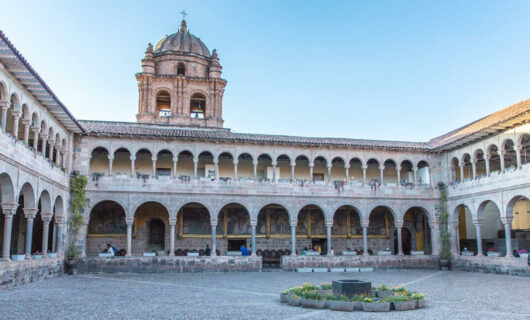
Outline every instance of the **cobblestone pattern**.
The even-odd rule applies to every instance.
[[[140,257],[88,258],[81,258],[78,263],[78,273],[166,273],[185,273],[208,272],[232,272],[255,271],[261,271],[262,261],[261,257],[234,257],[220,256],[218,257]]]
[[[416,257],[408,256],[371,256],[367,257],[357,256],[352,257],[340,256],[326,257],[328,256],[283,256],[281,263],[283,271],[292,271],[298,268],[329,268],[352,267],[370,267],[383,270],[392,269],[439,269],[438,258],[434,256],[420,256]]]
[[[453,263],[453,269],[463,271],[480,272],[502,274],[522,276],[530,277],[530,267],[527,259],[523,258],[486,257],[477,257],[459,256]]]
[[[51,258],[47,259],[37,260],[0,262],[0,288],[5,288],[19,285],[43,279],[46,279],[56,277],[62,274],[63,268],[62,259],[56,258]]]

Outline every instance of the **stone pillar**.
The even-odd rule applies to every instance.
[[[295,171],[296,163],[295,161],[290,163],[291,167],[291,181],[295,181]]]
[[[21,112],[17,110],[12,112],[13,120],[13,135],[15,138],[19,138],[18,137],[19,121],[21,113]]]
[[[50,160],[50,162],[54,162],[53,161],[54,148],[55,140],[50,138],[48,142],[48,156]]]
[[[472,179],[475,180],[476,178],[476,161],[474,158],[471,164],[472,164]]]
[[[169,219],[170,227],[170,243],[169,256],[175,256],[175,234],[176,218],[171,218]]]
[[[363,185],[366,185],[366,176],[367,166],[362,166],[361,169],[362,167],[363,175]]]
[[[430,254],[432,255],[438,255],[438,251],[437,240],[438,238],[436,232],[436,226],[433,224],[431,224],[430,227],[431,246],[432,253]]]
[[[234,171],[234,178],[233,176],[234,181],[238,180],[238,161],[236,158],[234,161],[233,159]]]
[[[214,167],[215,175],[214,179],[216,182],[219,181],[219,162],[218,158],[214,158],[213,163],[214,163]]]
[[[452,221],[449,226],[451,231],[452,252],[456,255],[460,255],[459,239],[458,230],[458,221]],[[431,239],[433,235],[433,228],[431,225]]]
[[[332,165],[331,163],[327,165],[327,173],[328,177],[327,182],[328,186],[331,182],[331,173]]]
[[[460,174],[460,182],[464,182],[464,165],[461,161],[459,164]]]
[[[136,157],[131,155],[130,157],[131,163],[131,177],[134,178],[135,176],[135,163]]]
[[[152,159],[152,178],[157,178],[156,165],[157,161],[157,157],[155,156],[153,156]]]
[[[250,224],[251,226],[251,245],[252,249],[251,256],[255,256],[257,255],[256,250],[257,252],[256,243],[256,229],[257,221],[252,219]]]
[[[46,157],[47,140],[47,134],[43,134],[45,133],[41,134],[42,152],[43,157]]]
[[[108,166],[109,166],[108,170],[109,172],[109,176],[112,176],[113,174],[113,162],[114,156],[109,154],[108,157],[109,162]]]
[[[254,182],[257,182],[258,178],[257,180],[257,169],[258,161],[256,160],[254,161],[253,162],[253,178]]]
[[[64,216],[57,216],[55,217],[56,221],[56,250],[58,258],[63,256],[63,229],[65,218]]]
[[[477,246],[477,256],[483,256],[482,242],[481,231],[482,220],[474,219],[473,222],[476,228]]]
[[[1,129],[4,133],[6,131],[7,117],[7,101],[0,101],[0,121]]]
[[[172,162],[173,162],[172,179],[176,179],[178,177],[177,175],[177,171],[178,157],[173,157]]]
[[[363,256],[369,256],[368,248],[367,235],[367,231],[368,227],[367,226],[363,226],[362,228],[363,232]]]
[[[38,149],[38,143],[39,131],[40,131],[38,127],[32,127],[33,137],[33,148],[36,152]]]
[[[84,221],[82,229],[83,241],[82,249],[81,253],[81,257],[86,257],[86,253],[87,239],[88,229],[89,219],[88,217],[84,217]]]
[[[43,227],[42,250],[42,254],[43,258],[47,258],[48,245],[49,235],[49,225],[52,218],[53,213],[41,213],[42,217]]]
[[[55,159],[56,157],[55,163],[58,165],[62,164],[61,163],[61,159],[60,161],[61,155],[61,146],[59,145],[58,144],[55,148]]]
[[[403,223],[396,222],[396,224],[395,226],[397,231],[398,253],[397,255],[402,256],[403,254],[402,234]]]
[[[275,183],[279,182],[278,181],[277,173],[276,172],[277,164],[276,162],[272,162],[273,176],[272,182]]]
[[[29,119],[23,119],[22,121],[24,129],[24,135],[23,140],[26,145],[28,145],[29,140],[29,136],[31,120]]]
[[[506,172],[505,171],[505,163],[504,154],[505,156],[504,152],[500,153],[499,153],[501,174],[502,173]]]
[[[384,165],[379,167],[380,173],[380,182],[382,186],[384,183],[384,171],[385,167]]]
[[[211,223],[211,243],[212,241],[211,248],[212,246],[211,252],[211,256],[216,256],[216,232],[217,220],[213,220],[212,218]]]
[[[292,221],[291,219],[290,223],[291,231],[291,256],[296,256],[296,229],[297,221]]]
[[[134,222],[134,217],[128,217],[126,218],[127,234],[127,241],[126,256],[130,257],[131,255],[132,257],[132,229]]]
[[[327,243],[327,256],[331,256],[333,255],[332,250],[332,243],[331,230],[333,222],[334,221],[326,221],[326,225]]]
[[[513,258],[512,248],[511,233],[513,217],[502,217],[501,219],[505,229],[506,250],[506,254],[505,257],[508,258]]]
[[[6,261],[10,260],[11,232],[12,234],[12,223],[13,217],[16,212],[18,205],[17,203],[1,203],[2,210],[4,215],[4,222],[3,243],[2,260]]]
[[[486,155],[485,158],[486,174],[486,176],[490,176],[490,158],[492,158],[488,155]]]
[[[66,168],[66,150],[61,150],[61,166],[62,168]]]
[[[400,187],[401,185],[401,181],[400,172],[402,168],[401,166],[397,166],[396,168],[397,178],[397,186]]]
[[[314,164],[315,163],[311,162],[309,164],[309,183],[313,183],[314,182],[313,179],[313,172]]]
[[[414,188],[417,188],[418,186],[418,179],[417,181],[418,174],[417,176],[418,169],[417,167],[413,167],[412,170],[413,170]]]
[[[517,169],[521,169],[522,165],[521,158],[521,152],[522,146],[518,146],[515,148],[516,156]]]
[[[349,171],[350,167],[349,162],[347,165],[346,163],[344,167],[345,169],[345,185],[348,185],[349,183]]]
[[[193,178],[194,180],[198,180],[199,179],[198,176],[198,163],[199,159],[198,158],[194,158],[193,160],[194,168],[194,174]]]
[[[24,208],[23,210],[26,218],[26,232],[25,251],[26,259],[31,259],[32,239],[33,229],[33,225],[34,219],[38,211],[38,209],[34,209]]]

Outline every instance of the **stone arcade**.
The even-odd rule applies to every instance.
[[[136,272],[135,266],[147,262],[151,266],[139,271],[259,270],[263,266],[278,265],[287,270],[318,267],[437,268],[439,183],[447,185],[454,266],[460,269],[522,274],[530,274],[526,259],[513,258],[512,250],[530,249],[530,184],[530,100],[523,101],[427,142],[410,142],[322,138],[235,133],[223,127],[222,106],[225,85],[218,54],[187,30],[183,20],[178,31],[160,40],[156,46],[148,45],[137,78],[139,95],[137,122],[77,121],[4,34],[0,32],[0,179],[1,195],[0,226],[2,287],[56,275],[61,271],[68,240],[69,204],[69,175],[75,171],[90,178],[87,188],[88,207],[84,210],[84,225],[77,243],[82,252],[83,271],[119,271],[122,265]],[[110,259],[97,257],[109,241],[125,256]],[[250,258],[234,256],[242,244],[251,250]],[[191,251],[203,255],[208,244],[212,250],[212,257],[186,257]],[[143,258],[145,253],[157,253],[158,258]]]

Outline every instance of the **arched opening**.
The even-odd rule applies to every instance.
[[[453,183],[457,183],[461,181],[461,175],[459,165],[459,161],[457,157],[453,157],[451,161],[451,180]]]
[[[167,91],[163,90],[159,92],[158,91],[156,98],[156,111],[157,113],[160,117],[164,117],[171,116],[171,97],[170,95]]]
[[[10,98],[10,102],[8,108],[8,115],[6,123],[6,132],[9,133],[14,136],[15,134],[15,121],[14,123],[15,115],[20,117],[20,108],[19,101],[18,97],[14,94],[12,94]]]
[[[131,155],[130,151],[125,148],[119,148],[114,152],[113,169],[113,176],[120,178],[125,178],[131,176]]]
[[[402,232],[403,253],[408,255],[412,252],[424,253],[424,254],[428,255],[432,254],[432,242],[429,222],[427,213],[423,208],[417,207],[412,207],[407,210],[404,216],[403,231],[407,229],[407,234]]]
[[[23,193],[20,193],[18,200],[18,206],[15,214],[12,221],[11,242],[10,255],[19,255],[24,254],[25,250],[26,230],[26,221],[23,210],[25,201]],[[39,235],[41,240],[40,245],[37,250],[31,252],[42,251],[42,226],[40,226],[40,231]],[[39,225],[35,229],[35,222],[34,224],[34,231],[39,229]],[[40,211],[38,215],[40,216]],[[37,219],[34,220],[37,221]]]
[[[298,252],[311,251],[317,251],[322,255],[327,255],[327,239],[324,213],[318,206],[312,205],[307,205],[301,209],[298,215],[298,218],[296,230],[297,239],[296,243]]]
[[[317,184],[325,184],[328,179],[327,165],[327,161],[324,157],[320,156],[319,156],[314,159],[313,177],[312,178],[314,183]]]
[[[511,227],[512,231],[510,236],[512,244],[512,250],[519,254],[521,253],[530,252],[530,202],[528,198],[523,196],[516,196],[509,201],[506,210],[506,217],[513,217],[512,223]]]
[[[368,249],[369,254],[381,252],[394,252],[394,242],[389,235],[394,234],[395,227],[394,222],[394,217],[391,210],[387,207],[383,206],[377,206],[369,213],[369,223],[367,232],[369,237],[372,238],[369,242]]]
[[[152,176],[153,172],[153,167],[152,152],[144,148],[143,148],[136,152],[135,159],[135,170],[137,178],[143,178],[145,179]]]
[[[496,175],[496,174],[500,173],[501,169],[500,161],[500,157],[498,149],[499,148],[495,145],[491,145],[488,150],[488,151],[490,158],[489,160],[490,174]]]
[[[48,137],[47,144],[46,148],[43,150],[43,154],[46,158],[50,159],[52,158],[52,154],[49,153],[52,151],[53,145],[55,143],[54,138],[55,138],[54,133],[54,128],[50,125],[47,136]]]
[[[177,75],[180,76],[185,76],[186,72],[185,64],[181,62],[180,61],[177,65]]]
[[[513,171],[516,169],[517,165],[516,154],[513,140],[509,139],[507,139],[504,143],[503,148],[504,146],[504,159],[505,171]]]
[[[350,167],[349,170],[349,184],[352,185],[362,185],[363,181],[363,172],[362,165],[363,167],[362,161],[358,158],[352,158],[349,162]]]
[[[22,114],[19,120],[18,131],[18,135],[17,133],[18,140],[24,141],[24,137],[25,125],[29,125],[31,120],[31,114],[29,108],[27,104],[23,104],[21,110],[22,110]]]
[[[196,93],[191,96],[190,103],[190,117],[193,118],[200,119],[204,119],[206,116],[205,112],[206,108],[206,99],[204,95],[200,93]]]
[[[55,138],[55,140],[54,151],[52,155],[50,155],[50,159],[51,159],[53,163],[58,164],[57,150],[59,150],[61,146],[61,137],[59,133],[56,133]]]
[[[303,155],[301,155],[296,157],[295,162],[295,178],[298,184],[303,184],[308,183],[310,179],[309,158]]]
[[[253,159],[251,155],[247,153],[244,153],[239,155],[238,160],[238,175],[239,181],[243,181],[248,182],[253,181]]]
[[[352,206],[345,205],[340,207],[334,214],[331,232],[333,240],[332,247],[335,255],[353,252],[358,255],[362,255],[363,251],[362,228],[360,221],[360,214],[357,209]]]
[[[122,206],[116,202],[112,201],[102,201],[95,205],[90,212],[90,217],[87,231],[86,250],[86,255],[93,256],[106,251],[107,247],[107,243],[109,243],[118,249],[118,252],[124,252],[127,245],[126,240],[127,228],[125,220],[126,215]],[[133,237],[137,236],[133,233]]]
[[[37,149],[38,147],[39,129],[39,121],[38,114],[34,112],[31,116],[31,124],[29,137],[28,141],[28,145],[32,147],[30,148]]]
[[[286,155],[281,155],[276,158],[277,165],[277,178],[279,183],[289,183],[291,178],[291,168],[290,164],[291,164],[290,158]]]
[[[226,252],[234,252],[241,251],[243,247],[246,249],[249,255],[250,244],[250,235],[251,231],[250,222],[250,216],[247,210],[240,204],[233,203],[224,206],[220,211],[218,215],[218,223],[216,229],[216,233],[223,236],[223,241],[217,241],[218,249],[226,248]],[[222,254],[225,250],[221,250]]]
[[[89,167],[90,173],[94,178],[94,175],[109,175],[109,154],[108,150],[102,147],[97,147],[92,151],[90,161]]]
[[[281,256],[291,254],[290,247],[290,231],[289,216],[287,211],[283,206],[275,204],[271,204],[262,208],[258,214],[256,232],[256,250],[257,255],[262,257],[264,266],[277,266],[280,264]]]
[[[187,183],[190,181],[194,174],[194,157],[192,153],[188,151],[183,151],[178,154],[177,171],[177,175],[180,182]]]
[[[199,180],[204,181],[212,181],[215,179],[216,175],[213,155],[209,152],[207,151],[203,151],[205,152],[200,153],[198,157],[198,174]]]
[[[331,162],[331,182],[332,180],[334,184],[345,184],[345,163],[343,159],[339,157],[335,157]]]
[[[162,179],[170,179],[171,177],[173,159],[173,155],[170,151],[166,150],[162,150],[157,153],[156,167],[156,174],[157,178]]]
[[[474,152],[474,157],[476,164],[475,163],[476,170],[476,175],[477,179],[483,178],[487,175],[486,168],[486,160],[484,156],[484,152],[480,149],[479,149]]]
[[[166,207],[157,202],[150,201],[144,203],[137,208],[135,214],[135,225],[136,237],[134,242],[133,240],[132,250],[134,254],[141,254],[149,252],[157,253],[157,255],[167,255],[166,248],[169,248],[169,213]]]
[[[41,138],[38,142],[38,144],[37,151],[41,153],[44,157],[47,147],[43,140],[45,136],[47,139],[48,128],[46,122],[47,121],[42,120],[40,126],[40,134]]]
[[[257,169],[256,174],[257,172],[257,180],[260,182],[271,182],[273,179],[273,175],[272,158],[267,154],[263,154],[258,157]],[[276,173],[278,173],[278,169],[276,169]]]
[[[379,162],[375,159],[372,158],[367,161],[366,178],[367,183],[372,186],[380,186],[381,183],[380,178],[380,167]]]
[[[0,173],[0,201],[3,203],[13,203],[15,197],[14,193],[14,189],[12,181],[8,174],[4,173]],[[1,205],[0,207],[0,248],[3,248],[4,224],[4,216]]]
[[[431,185],[430,172],[429,165],[426,161],[422,160],[417,165],[418,169],[417,174],[417,182],[419,186],[423,186],[426,187]]]
[[[180,256],[184,256],[189,252],[196,252],[203,253],[207,246],[211,249],[211,232],[212,230],[210,218],[210,214],[207,208],[201,204],[197,203],[188,203],[179,210],[177,217],[177,238],[175,255]],[[217,246],[216,254],[220,255],[219,246]],[[218,240],[223,235],[217,235]]]
[[[462,255],[471,254],[471,255],[477,253],[477,242],[476,229],[473,223],[473,218],[472,214],[470,210],[467,206],[461,205],[456,208],[455,216],[454,214],[455,219],[458,219],[458,228],[459,248]]]
[[[398,181],[397,180],[397,173],[396,164],[394,160],[389,159],[384,162],[384,168],[383,172],[384,180],[384,184],[388,186],[397,186]]]
[[[53,223],[53,231],[52,235],[50,239],[49,247],[52,252],[57,252],[59,242],[63,241],[62,236],[62,234],[58,234],[57,226],[55,217],[59,217],[64,216],[64,206],[63,201],[61,196],[58,196],[55,200],[54,209],[53,211],[54,213],[52,221]]]
[[[219,177],[220,181],[224,181],[226,182],[231,181],[234,177],[235,172],[234,171],[234,160],[232,154],[231,154],[227,152],[224,152],[219,155],[218,159],[219,173]]]
[[[477,216],[483,220],[481,227],[481,235],[483,246],[484,254],[491,255],[495,255],[495,252],[504,255],[506,252],[506,242],[503,225],[500,218],[500,208],[492,201],[485,201],[479,205]]]
[[[473,172],[472,167],[471,156],[467,153],[463,155],[462,159],[464,166],[464,181],[468,181],[472,179],[473,177]]]
[[[521,136],[519,146],[520,144],[521,149],[520,154],[521,152],[521,165],[525,165],[529,163],[530,161],[530,136],[529,134],[525,134]]]

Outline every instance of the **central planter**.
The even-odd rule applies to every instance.
[[[414,310],[416,307],[416,302],[411,300],[412,301],[406,301],[394,302],[394,307],[396,311],[401,311]]]
[[[322,299],[320,300],[316,300],[302,299],[301,302],[301,306],[304,308],[320,309],[324,309],[326,306],[326,300]]]
[[[350,312],[354,310],[354,302],[341,301],[337,301],[329,300],[327,302],[331,310],[340,311],[345,311]]]
[[[369,296],[371,293],[371,282],[362,281],[358,280],[349,279],[345,280],[333,280],[332,285],[333,294],[337,296],[344,295],[350,298],[357,295],[365,294]]]
[[[391,304],[389,302],[387,303],[374,302],[374,303],[363,302],[363,310],[366,312],[389,312],[390,310],[390,306]]]
[[[286,300],[287,300],[287,304],[293,306],[300,306],[301,300],[300,298],[293,298],[289,296],[288,296]]]

